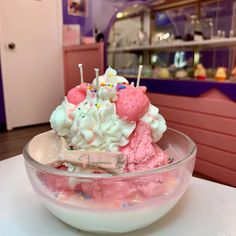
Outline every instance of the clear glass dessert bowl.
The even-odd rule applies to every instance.
[[[168,129],[164,134],[161,140],[157,143],[159,147],[163,149],[173,161],[169,164],[152,170],[127,173],[116,176],[109,176],[102,174],[80,174],[57,169],[43,165],[35,161],[29,154],[27,144],[24,150],[25,165],[29,179],[36,193],[50,212],[64,222],[70,225],[82,230],[100,233],[122,233],[132,231],[146,226],[158,220],[173,208],[179,200],[185,191],[191,178],[194,167],[197,149],[195,143],[188,137],[182,133],[172,129]]]

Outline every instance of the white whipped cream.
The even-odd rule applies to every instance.
[[[99,99],[104,100],[109,100],[113,102],[117,100],[116,84],[125,82],[123,83],[129,84],[128,79],[127,81],[124,77],[120,76],[117,75],[117,71],[109,67],[106,71],[104,75],[100,76],[99,77],[99,83],[100,85],[98,93],[99,97]],[[92,86],[96,86],[97,83],[95,78],[92,83],[94,85]]]
[[[128,80],[121,76],[119,76],[117,75],[117,71],[113,69],[110,67],[109,66],[106,70],[104,75],[100,76],[99,77],[99,83],[103,83],[108,84],[115,85],[119,83],[124,83],[122,82],[129,84]],[[93,80],[93,85],[96,86],[96,79]]]
[[[68,102],[66,98],[64,102],[55,109],[50,118],[50,122],[52,127],[57,134],[66,138],[70,145],[76,149],[89,150],[102,150],[115,152],[119,151],[119,148],[128,144],[130,135],[134,130],[136,126],[136,122],[128,122],[119,118],[116,113],[116,107],[114,102],[117,98],[117,92],[116,87],[118,83],[129,83],[125,78],[118,76],[116,71],[109,67],[106,71],[105,74],[99,77],[99,81],[100,85],[98,91],[98,97],[93,90],[87,90],[86,99],[77,106]],[[159,113],[159,109],[151,104],[148,111],[139,119],[149,124],[151,128],[153,142],[157,142],[162,136],[167,129],[165,120]],[[94,87],[96,87],[96,78],[93,82]]]
[[[162,115],[159,114],[159,109],[151,104],[150,103],[148,110],[140,119],[141,120],[149,124],[151,128],[153,142],[157,142],[161,138],[163,134],[166,130],[167,128],[165,120]]]
[[[69,135],[71,126],[72,126],[73,121],[73,117],[69,116],[69,115],[76,107],[75,105],[68,102],[66,96],[65,99],[62,104],[57,107],[53,112],[51,115],[50,120],[51,126],[54,131],[59,135],[61,136],[65,136]]]
[[[103,86],[99,88],[98,95],[100,100],[108,100],[113,101],[113,102],[117,100],[117,96],[116,87],[114,86],[111,87],[107,86]]]
[[[71,137],[71,144],[74,148],[78,149],[95,150],[97,149],[106,151],[110,151],[114,152],[119,151],[119,147],[125,146],[129,142],[128,138],[135,128],[137,123],[133,123],[121,120],[117,115],[115,105],[108,100],[104,101],[99,100],[96,107],[96,97],[89,100],[89,99],[82,102],[73,113],[74,121],[70,131]]]

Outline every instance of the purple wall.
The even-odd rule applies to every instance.
[[[67,4],[68,0],[62,0],[63,2],[63,22],[65,25],[70,24],[78,24],[80,25],[81,35],[85,36],[91,36],[92,34],[92,26],[88,20],[90,19],[91,11],[91,5],[89,1],[88,8],[88,17],[84,17],[68,15],[67,10]]]
[[[87,30],[86,27],[86,21],[87,17],[74,16],[68,15],[67,10],[67,2],[69,1],[65,0],[62,0],[63,8],[63,21],[64,25],[78,24],[80,25],[81,35],[86,35],[88,31],[92,32],[92,31],[92,27],[90,27],[91,29]],[[89,3],[89,9],[90,7],[91,3],[90,5]],[[89,11],[87,12],[90,12],[90,8]]]
[[[114,1],[110,0],[87,0],[88,2],[88,13],[86,17],[72,16],[67,14],[67,0],[62,0],[63,2],[63,21],[65,25],[70,24],[78,24],[80,25],[81,35],[84,36],[92,36],[93,34],[93,28],[96,27],[99,31],[104,32],[109,22],[115,11],[114,5]]]

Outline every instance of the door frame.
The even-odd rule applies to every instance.
[[[2,74],[3,94],[4,104],[5,108],[5,112],[6,124],[7,130],[11,130],[15,127],[14,126],[11,121],[11,109],[9,104],[7,103],[11,104],[10,100],[12,99],[10,95],[7,90],[7,80],[8,82],[7,73],[7,68],[5,54],[8,42],[7,43],[5,39],[4,41],[4,16],[3,7],[4,1],[0,0],[0,63]],[[61,79],[63,83],[64,68],[63,67],[63,5],[61,0],[56,0],[57,4],[57,14],[58,30],[57,28],[58,34],[59,43],[61,46],[60,56],[61,60],[61,64],[60,68],[62,77]],[[63,84],[63,88],[62,92],[64,92],[64,84]]]

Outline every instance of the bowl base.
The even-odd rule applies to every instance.
[[[74,209],[66,207],[60,206],[42,198],[44,204],[51,213],[62,221],[80,230],[96,233],[104,234],[113,233],[124,233],[136,230],[142,228],[151,224],[158,220],[173,208],[179,200],[181,196],[175,198],[170,200],[166,203],[158,206],[157,204],[151,203],[141,207],[137,206],[123,209],[116,209],[112,211],[100,210],[89,210],[81,208]]]

